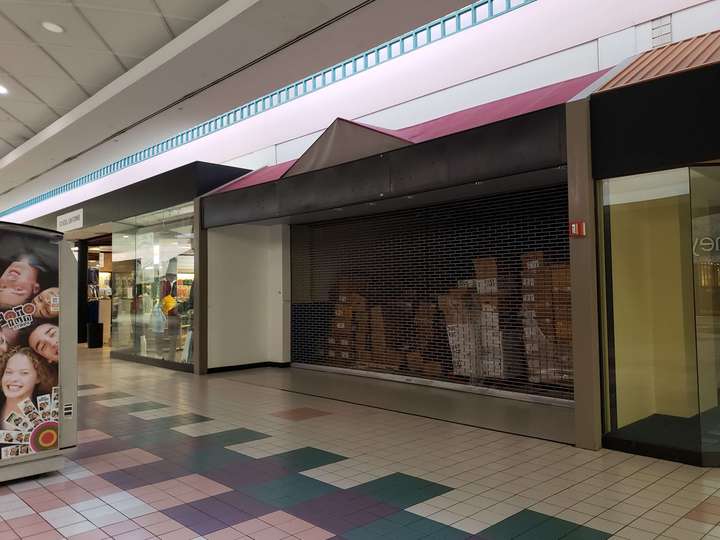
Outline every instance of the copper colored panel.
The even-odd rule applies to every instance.
[[[642,54],[603,86],[600,91],[605,91],[671,75],[676,73],[701,67],[720,62],[720,31],[716,31],[650,50]]]

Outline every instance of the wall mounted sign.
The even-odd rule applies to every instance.
[[[83,228],[83,209],[81,208],[74,211],[61,215],[57,216],[57,224],[56,229],[60,232],[67,232],[73,230]]]

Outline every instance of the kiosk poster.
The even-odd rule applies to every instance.
[[[59,353],[59,315],[60,311],[58,258],[58,245],[61,235],[47,231],[19,225],[0,223],[0,348],[0,462],[39,452],[59,448],[59,390],[58,383]]]

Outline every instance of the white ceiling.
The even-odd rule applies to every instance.
[[[228,0],[202,20],[146,58],[19,147],[0,159],[0,208],[7,208],[31,196],[74,178],[248,101],[358,53],[467,4],[470,0],[296,0]],[[74,0],[76,4],[135,6],[153,0]],[[174,6],[196,6],[208,0],[155,0],[163,10],[168,3]],[[0,7],[22,3],[38,3],[34,0],[0,0]],[[41,4],[66,5],[71,0],[45,1]],[[130,55],[128,48],[118,49],[124,59]],[[5,58],[0,48],[0,63]],[[0,96],[0,105],[8,96]],[[220,0],[209,0],[216,6]],[[4,39],[0,29],[0,45]],[[133,50],[141,45],[133,43]]]
[[[0,158],[20,145],[177,36],[226,1],[224,0],[0,0],[0,83],[10,91],[0,99]],[[41,26],[46,21],[56,23],[64,29],[64,33],[52,33]]]

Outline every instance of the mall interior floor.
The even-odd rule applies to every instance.
[[[396,539],[571,539],[720,538],[720,470],[699,468],[606,450],[588,451],[557,443],[334,400],[239,381],[233,373],[202,377],[108,358],[107,353],[84,350],[80,354],[79,447],[68,453],[66,467],[59,473],[0,486],[0,540],[30,537],[34,540],[73,539],[253,540]]]

